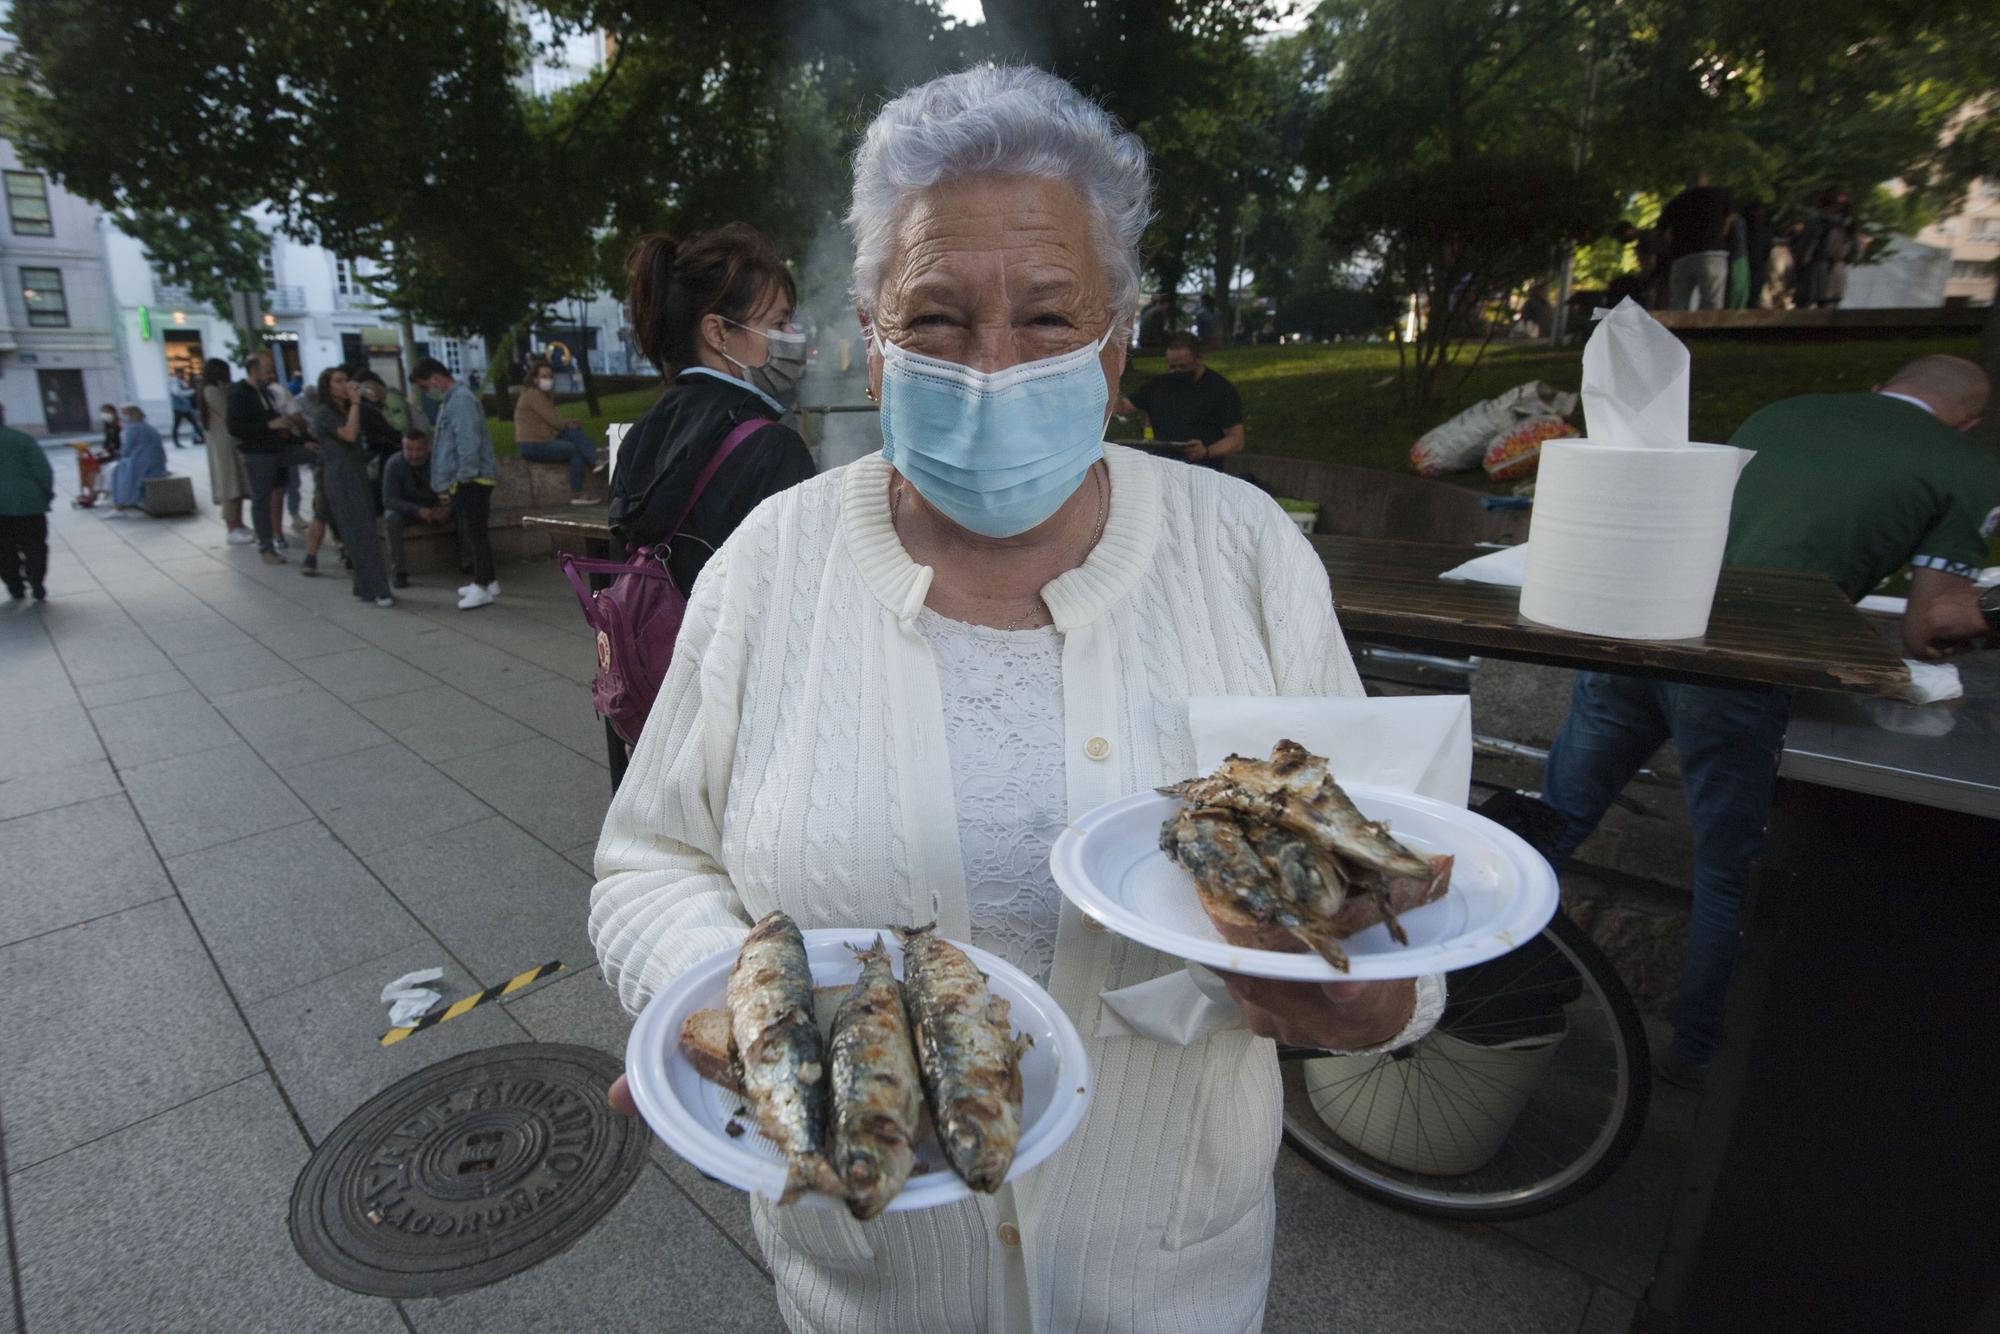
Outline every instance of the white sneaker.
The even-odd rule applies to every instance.
[[[393,608],[396,604],[396,600],[391,596],[385,595],[374,599],[374,604],[379,608]]]
[[[309,526],[306,521],[294,515],[291,520],[290,527],[293,534],[304,535],[309,532]]]
[[[253,531],[243,528],[229,530],[225,542],[230,545],[242,545],[255,543],[255,538]]]
[[[491,597],[497,598],[501,590],[499,582],[496,580],[483,587],[483,591]],[[469,583],[456,589],[462,596],[476,590],[480,590],[481,586],[475,583]]]
[[[495,599],[491,592],[474,586],[462,594],[456,605],[459,610],[470,610],[491,605]]]

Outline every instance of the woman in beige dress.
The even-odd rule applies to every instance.
[[[226,360],[211,357],[204,364],[198,407],[205,435],[213,501],[221,513],[227,529],[226,541],[233,546],[254,543],[254,533],[243,523],[242,504],[248,493],[247,475],[235,439],[227,428],[227,402],[230,380],[230,366]]]

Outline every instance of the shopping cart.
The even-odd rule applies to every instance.
[[[72,502],[73,508],[91,508],[101,499],[109,499],[109,490],[101,484],[104,466],[110,460],[97,451],[94,445],[84,442],[72,442],[71,447],[76,454],[78,470],[78,491]]]

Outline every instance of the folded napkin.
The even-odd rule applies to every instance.
[[[1941,702],[1961,697],[1964,693],[1958,667],[1951,663],[1932,663],[1904,658],[1904,663],[1909,672],[1911,680],[1904,696],[1911,702],[1919,705]]]
[[[1517,545],[1505,547],[1473,559],[1440,574],[1439,579],[1477,582],[1518,588],[1522,585],[1528,556],[1528,545],[1525,541]]]
[[[1327,758],[1336,781],[1369,783],[1466,806],[1469,794],[1472,745],[1468,696],[1420,696],[1385,698],[1198,697],[1189,701],[1197,771],[1208,773],[1232,753],[1262,757],[1281,739],[1290,739]],[[1173,1045],[1186,1045],[1245,1023],[1216,974],[1191,962],[1180,971],[1100,995],[1103,1007],[1095,1033],[1096,1037],[1141,1037]]]

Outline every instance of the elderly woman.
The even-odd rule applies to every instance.
[[[1361,694],[1320,562],[1276,504],[1243,482],[1101,443],[1133,313],[1149,189],[1142,145],[1064,82],[1033,69],[984,67],[934,80],[897,98],[874,120],[856,160],[851,213],[855,292],[884,433],[883,452],[796,487],[761,505],[713,558],[697,583],[673,664],[598,846],[590,928],[607,978],[634,1012],[682,969],[742,941],[749,921],[780,907],[809,929],[931,922],[1038,975],[1086,1037],[1097,1083],[1086,1121],[1053,1159],[988,1198],[858,1223],[843,1209],[752,1206],[786,1321],[799,1331],[1250,1331],[1260,1327],[1274,1236],[1272,1169],[1282,1129],[1274,1038],[1351,1051],[1415,1040],[1443,1006],[1437,981],[1319,986],[1227,978],[1245,1023],[1182,1047],[1136,1037],[1096,1038],[1102,993],[1173,972],[1182,962],[1096,929],[1053,886],[1046,854],[1063,824],[1104,802],[1193,772],[1189,696]]]
[[[125,517],[141,510],[146,482],[169,475],[163,441],[156,429],[146,419],[143,410],[135,404],[126,404],[121,411],[119,457],[111,479],[113,508],[105,513],[106,518]]]

